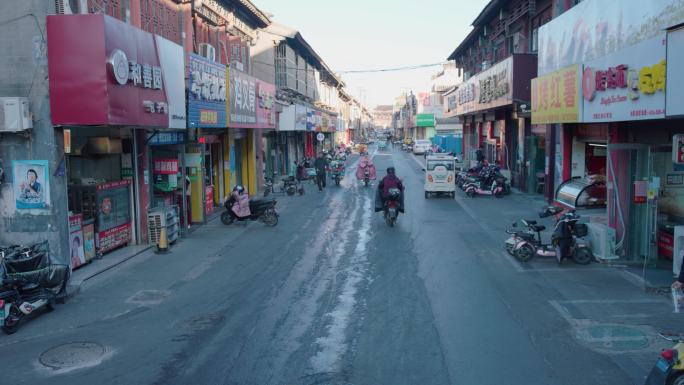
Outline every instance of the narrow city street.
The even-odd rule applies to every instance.
[[[277,197],[281,222],[272,229],[258,222],[225,226],[217,219],[180,241],[168,254],[145,253],[84,283],[80,293],[51,313],[37,317],[13,335],[1,338],[3,383],[10,384],[566,384],[641,384],[662,344],[654,336],[655,332],[640,320],[630,327],[640,306],[664,314],[672,310],[665,297],[644,294],[617,269],[537,261],[523,267],[505,254],[502,245],[508,221],[534,213],[543,202],[518,193],[498,200],[490,197],[466,198],[459,190],[457,198],[423,198],[423,175],[418,158],[395,149],[380,151],[370,147],[380,177],[391,164],[405,183],[407,212],[392,229],[373,210],[374,186],[366,188],[351,177],[359,156],[351,157],[348,174],[339,187],[329,184],[322,194],[308,182],[305,196]],[[610,332],[616,326],[632,332],[628,335]],[[633,306],[630,315],[613,310]],[[52,357],[53,348],[62,349],[58,358]]]

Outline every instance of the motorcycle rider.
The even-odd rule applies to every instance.
[[[251,216],[250,205],[250,199],[244,187],[240,185],[236,185],[231,193],[236,202],[231,208],[234,214],[238,217],[243,218]]]
[[[321,152],[314,162],[314,166],[316,170],[316,181],[320,193],[326,186],[326,171],[328,167],[328,163],[323,152]]]
[[[389,195],[389,190],[393,188],[398,188],[401,192],[399,200],[399,212],[404,212],[404,187],[402,181],[396,175],[395,167],[388,167],[386,171],[387,175],[382,179],[378,186],[378,189],[376,195],[376,204],[375,211],[378,212],[384,210],[386,200]]]

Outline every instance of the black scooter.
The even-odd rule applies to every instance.
[[[274,199],[264,199],[250,200],[250,211],[251,215],[247,217],[239,217],[233,212],[232,208],[237,202],[235,198],[231,195],[225,202],[223,206],[227,209],[221,215],[222,224],[229,225],[237,221],[253,221],[260,220],[268,226],[272,227],[277,225],[279,216],[275,208],[277,201]]]
[[[393,227],[396,222],[400,209],[401,190],[397,188],[390,188],[388,197],[385,201],[384,208],[384,217],[386,222],[388,226]]]
[[[41,242],[28,247],[12,246],[0,249],[0,269],[2,269],[2,286],[0,290],[0,323],[5,333],[12,334],[16,332],[25,319],[34,314],[40,309],[45,308],[49,311],[54,310],[57,302],[63,303],[67,294],[66,290],[71,271],[68,265],[55,263],[51,259],[47,242]]]

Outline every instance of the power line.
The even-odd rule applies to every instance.
[[[360,70],[354,70],[338,71],[337,73],[343,74],[364,73],[390,72],[402,71],[419,69],[433,67],[437,66],[441,66],[449,62],[438,62],[440,63],[423,64],[408,66],[389,68],[378,69]]]
[[[346,70],[334,72],[337,74],[353,74],[368,73],[391,72],[406,71],[427,68],[441,66],[449,62],[440,62],[438,63],[423,64],[415,65],[398,67],[388,68],[372,69],[360,70]],[[308,69],[304,69],[285,65],[287,71],[295,70],[294,71],[314,72],[314,70]],[[271,63],[264,62],[256,60],[253,60],[253,63],[259,64],[272,67],[276,67],[276,65]]]

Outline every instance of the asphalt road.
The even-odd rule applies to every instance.
[[[572,284],[592,298],[592,284],[556,268],[555,264],[537,265],[540,271],[528,273],[502,254],[501,233],[509,218],[537,208],[512,206],[505,198],[424,198],[421,167],[407,154],[391,149],[373,156],[381,177],[388,166],[395,166],[407,189],[407,212],[392,229],[372,209],[374,187],[365,188],[348,176],[339,187],[330,184],[322,194],[309,184],[305,196],[278,198],[282,214],[278,227],[269,228],[260,223],[227,227],[216,221],[191,234],[165,255],[145,254],[85,283],[81,293],[55,311],[30,321],[14,336],[1,336],[0,384],[328,384],[569,384],[631,384],[646,374],[641,367],[630,371],[635,355],[615,355],[579,341],[576,327],[556,302],[568,298],[563,288]],[[64,345],[55,358],[49,350]]]

